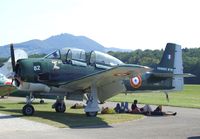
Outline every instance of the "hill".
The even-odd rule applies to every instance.
[[[85,49],[83,50],[90,51],[95,50],[104,52],[111,51],[130,51],[128,50],[121,49],[115,48],[107,48],[95,41],[87,37],[83,36],[76,36],[69,34],[65,33],[63,34],[52,36],[44,40],[40,40],[36,39],[20,43],[14,44],[15,49],[16,48],[20,48],[26,51],[29,55],[36,54],[46,54],[55,50],[56,49],[60,49],[65,47],[76,48]],[[0,47],[0,57],[8,57],[10,54],[8,45],[6,45]]]

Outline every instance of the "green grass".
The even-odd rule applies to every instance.
[[[174,106],[183,107],[196,108],[200,108],[200,85],[185,85],[184,88],[185,89],[181,92],[173,92],[169,93],[169,102],[167,102],[166,97],[164,93],[157,92],[151,93],[152,92],[146,93],[133,93],[125,95],[124,94],[120,94],[108,100],[111,101],[119,102],[126,101],[132,103],[134,99],[137,99],[139,103],[144,104],[153,104],[157,105],[162,104],[160,105]]]
[[[97,117],[86,117],[84,112],[83,109],[69,109],[69,105],[65,113],[57,113],[52,109],[51,108],[52,102],[50,102],[40,105],[42,104],[34,103],[33,106],[34,106],[36,111],[34,115],[29,117],[24,116],[21,114],[21,110],[24,105],[24,103],[19,103],[15,100],[14,102],[12,99],[1,99],[0,102],[0,113],[4,113],[13,115],[14,116],[21,117],[30,120],[48,124],[51,125],[62,128],[65,127],[72,127],[70,128],[77,127],[91,126],[100,125],[105,125],[109,126],[110,124],[123,122],[133,120],[139,119],[143,117],[142,115],[126,114],[100,114],[99,113]],[[120,94],[108,100],[110,101],[114,101],[119,102],[126,101],[132,103],[134,99],[138,99],[139,103],[148,104],[152,104],[159,105],[159,104],[171,106],[187,107],[196,108],[200,108],[200,85],[185,85],[184,90],[181,92],[175,92],[169,93],[169,96],[170,100],[168,103],[166,100],[165,94],[156,92],[157,93],[135,93],[124,95],[125,94]]]
[[[81,127],[90,126],[103,125],[108,126],[111,124],[115,123],[119,123],[127,121],[139,119],[143,117],[142,115],[126,114],[98,114],[97,117],[86,117],[86,116],[83,109],[70,109],[68,105],[68,107],[65,113],[56,113],[53,108],[52,110],[51,107],[52,103],[49,102],[44,104],[34,103],[33,104],[34,107],[36,111],[34,115],[35,116],[23,116],[21,112],[21,110],[24,105],[25,104],[21,102],[19,103],[13,102],[8,99],[4,99],[0,100],[0,113],[10,114],[16,117],[21,117],[26,119],[43,123],[57,127],[62,128],[69,127],[73,128],[74,127]]]

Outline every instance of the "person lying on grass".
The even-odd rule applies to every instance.
[[[130,113],[137,114],[151,115],[154,116],[167,116],[174,115],[174,116],[178,113],[174,112],[164,112],[162,111],[162,107],[160,104],[153,112],[152,109],[147,103],[144,107],[140,108],[137,106],[138,101],[136,100],[135,99],[131,106],[131,110]]]
[[[116,113],[115,110],[107,107],[103,108],[105,107],[102,107],[101,114],[115,114]]]

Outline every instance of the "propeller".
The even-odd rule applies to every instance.
[[[13,44],[10,44],[10,50],[11,56],[11,60],[13,72],[15,72],[16,68],[15,70],[15,56],[14,51]]]
[[[10,48],[11,60],[12,68],[13,72],[11,73],[12,81],[13,86],[19,86],[19,81],[17,80],[15,76],[16,76],[16,72],[15,61],[15,56],[13,44],[10,44]]]
[[[7,78],[12,79],[12,83],[14,87],[15,86],[18,87],[21,83],[22,85],[21,81],[22,82],[20,77],[19,76],[18,72],[17,74],[19,66],[20,65],[16,66],[16,61],[20,59],[24,59],[28,58],[28,55],[24,50],[20,49],[16,49],[14,52],[14,49],[13,44],[10,44],[10,53],[11,57],[7,63],[9,64],[6,64],[10,66],[8,67],[12,67],[12,72],[10,71],[7,72],[11,72],[7,74]],[[11,68],[10,69],[11,71]]]

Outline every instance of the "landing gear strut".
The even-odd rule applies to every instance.
[[[88,98],[87,105],[85,108],[85,110],[84,110],[87,116],[90,117],[96,117],[97,114],[99,110],[100,110],[98,106],[97,91],[96,85],[94,82],[91,86],[91,93],[90,93]]]
[[[31,91],[30,96],[27,96],[26,99],[26,104],[23,108],[22,111],[23,115],[28,116],[32,116],[33,115],[35,111],[33,106],[31,104],[34,99],[33,95],[32,97],[32,93]]]
[[[52,108],[55,108],[55,111],[59,113],[64,113],[66,110],[66,106],[64,102],[64,99],[62,98],[57,98],[56,102],[52,105]]]

